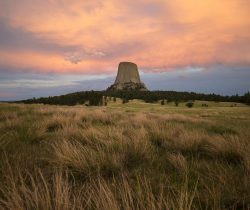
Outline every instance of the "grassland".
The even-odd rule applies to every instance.
[[[250,108],[241,104],[229,103],[196,102],[194,108],[186,108],[183,103],[176,107],[172,103],[162,106],[158,104],[148,104],[138,101],[122,104],[118,99],[117,102],[108,102],[108,106],[102,107],[30,105],[14,104],[0,104],[0,209],[23,210],[68,210],[85,209],[118,210],[141,209],[145,210],[172,209],[184,210],[193,209],[250,209]],[[204,103],[209,107],[200,107]]]

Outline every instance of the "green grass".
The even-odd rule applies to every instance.
[[[232,103],[223,103],[196,101],[194,108],[187,108],[183,102],[177,107],[173,104],[160,105],[160,103],[150,104],[135,100],[123,105],[118,98],[117,103],[109,102],[107,107],[63,106],[0,104],[0,209],[105,209],[213,209],[250,209],[250,108],[241,104],[232,107]],[[201,107],[204,102],[209,107]]]

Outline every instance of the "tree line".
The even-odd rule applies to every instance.
[[[18,102],[30,104],[37,103],[41,104],[62,105],[69,105],[71,106],[79,104],[84,104],[88,106],[99,106],[107,104],[107,97],[111,97],[115,100],[117,98],[121,98],[125,104],[128,100],[138,99],[142,100],[148,103],[152,103],[156,102],[160,100],[166,100],[169,104],[169,102],[173,102],[177,103],[182,102],[186,102],[192,100],[216,101],[217,102],[237,102],[244,103],[250,105],[250,92],[248,92],[242,96],[237,95],[227,96],[223,96],[215,94],[206,94],[191,92],[162,91],[83,91],[81,92],[77,92],[59,96],[36,98],[26,100],[18,101]]]

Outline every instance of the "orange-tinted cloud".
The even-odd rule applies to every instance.
[[[202,1],[192,0],[128,0],[124,1],[120,0],[82,0],[37,0],[35,4],[33,0],[10,0],[6,1],[0,0],[0,17],[15,33],[21,29],[23,36],[30,36],[29,39],[22,38],[22,43],[19,47],[11,46],[0,49],[0,65],[9,66],[13,68],[31,69],[39,71],[96,73],[101,72],[114,72],[119,61],[128,60],[138,63],[141,68],[152,71],[164,71],[178,67],[195,66],[208,66],[216,64],[235,65],[250,65],[250,20],[249,16],[250,4],[248,0],[206,0]],[[33,40],[31,45],[28,40]],[[3,41],[7,42],[8,37]]]

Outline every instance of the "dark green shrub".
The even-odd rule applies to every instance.
[[[186,103],[186,105],[188,108],[192,108],[194,104],[193,101],[190,101]]]
[[[125,98],[123,98],[122,102],[123,104],[128,103],[129,103],[129,100]]]

